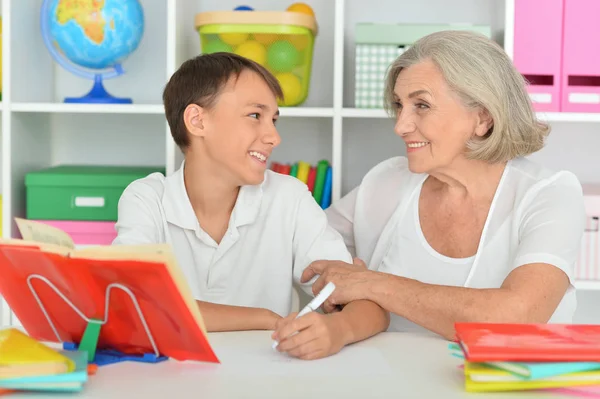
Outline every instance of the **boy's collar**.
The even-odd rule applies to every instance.
[[[174,224],[182,228],[192,230],[197,230],[199,226],[196,216],[186,191],[184,180],[184,169],[185,161],[183,161],[180,167],[176,172],[165,178],[165,190],[163,195],[162,202],[167,222]],[[235,227],[253,223],[256,219],[259,213],[262,200],[263,190],[262,185],[250,186],[251,185],[241,187],[233,210],[231,220],[233,220]]]

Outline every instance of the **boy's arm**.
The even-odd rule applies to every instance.
[[[313,312],[295,320],[296,313],[278,321],[273,338],[279,342],[278,350],[286,352],[293,356],[308,359],[324,357],[338,352],[342,347],[351,343],[363,340],[387,329],[389,325],[389,313],[376,304],[365,300],[347,304],[342,311],[326,315]],[[311,295],[317,294],[312,292],[312,284],[316,278],[307,283],[300,283],[300,278],[305,268],[313,261],[320,259],[338,259],[352,264],[352,258],[340,234],[329,225],[325,213],[311,196],[309,191],[304,195],[297,209],[294,239],[294,276],[296,283]],[[364,264],[356,266],[363,268]]]
[[[277,314],[267,309],[224,305],[201,301],[196,301],[205,323],[206,328],[208,332],[238,331],[249,330],[274,330],[277,322],[281,317]]]

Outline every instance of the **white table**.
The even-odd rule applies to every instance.
[[[168,361],[152,365],[128,362],[100,367],[96,375],[92,376],[81,393],[73,395],[16,394],[17,398],[59,397],[80,398],[184,398],[207,399],[236,398],[300,398],[305,399],[358,398],[362,399],[381,398],[472,398],[491,397],[495,399],[514,398],[556,398],[567,397],[548,392],[474,394],[465,392],[460,369],[461,360],[450,356],[447,348],[448,342],[433,336],[404,333],[382,333],[368,340],[346,347],[339,354],[324,360],[304,361],[288,358],[271,350],[270,332],[210,333],[210,342],[223,363],[216,365],[191,362]]]

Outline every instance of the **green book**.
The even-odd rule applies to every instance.
[[[317,203],[321,203],[324,185],[326,179],[326,175],[329,164],[327,160],[322,160],[318,162],[316,173],[315,182],[313,190],[313,196]]]
[[[290,175],[290,176],[297,177],[298,169],[298,163],[294,163],[291,168]]]

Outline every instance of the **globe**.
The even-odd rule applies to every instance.
[[[64,102],[79,103],[132,103],[131,98],[118,98],[108,94],[103,85],[103,80],[114,78],[123,74],[122,62],[139,46],[144,30],[144,19],[143,10],[138,0],[43,0],[41,14],[41,32],[45,45],[55,61],[71,73],[84,78],[93,80],[94,84],[90,92],[82,97],[67,97]]]

